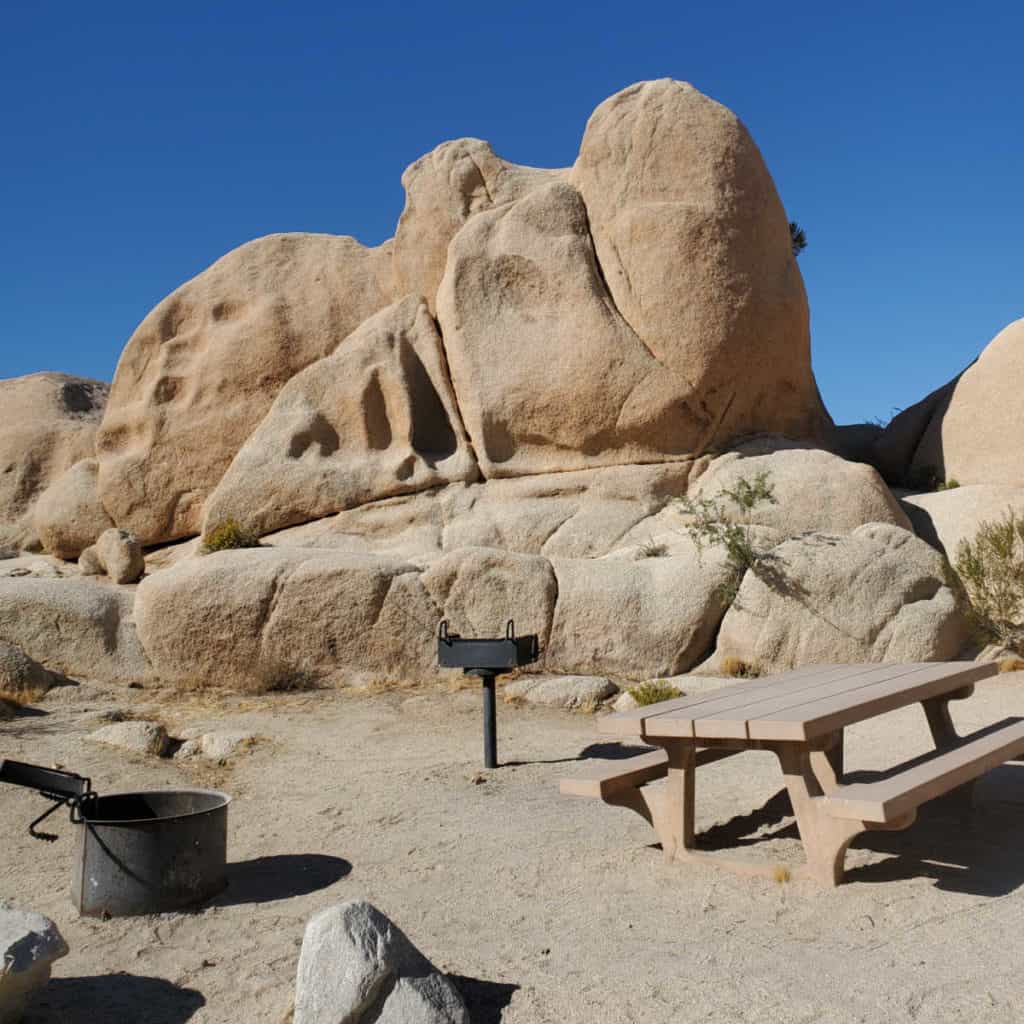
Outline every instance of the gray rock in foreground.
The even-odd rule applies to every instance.
[[[311,919],[306,928],[298,968],[293,1024],[470,1024],[469,1014],[458,992],[447,978],[438,972],[389,919],[366,901],[352,901],[326,909]]]
[[[44,916],[34,913],[0,908],[0,1009],[0,1024],[13,1024],[20,1020],[33,993],[47,983],[50,977],[52,963],[68,953],[68,947],[54,923]]]
[[[148,721],[125,721],[105,726],[90,734],[88,738],[92,741],[123,748],[139,754],[161,756],[165,753],[169,740],[165,728],[159,723]]]
[[[523,699],[526,703],[574,709],[592,706],[616,694],[619,690],[616,684],[604,677],[572,675],[568,676],[525,676],[509,682],[502,688],[505,699]]]

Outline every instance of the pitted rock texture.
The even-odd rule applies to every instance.
[[[102,382],[60,373],[44,372],[0,381],[0,547],[38,549],[41,543],[30,514],[37,500],[51,484],[80,460],[93,456],[96,434],[107,398],[108,386]]]
[[[333,354],[303,370],[284,387],[261,424],[242,448],[207,504],[206,531],[230,517],[261,534],[328,515],[381,498],[433,488],[450,482],[475,480],[479,473],[452,393],[440,339],[425,303],[412,295],[366,320]]]
[[[204,502],[285,383],[298,371],[329,354],[364,320],[392,301],[391,243],[369,250],[350,237],[308,234],[280,234],[258,239],[234,250],[163,300],[141,323],[122,353],[97,441],[100,499],[117,526],[131,530],[146,545],[199,533]]]

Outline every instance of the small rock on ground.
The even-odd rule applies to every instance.
[[[188,759],[194,757],[201,757],[213,760],[221,760],[229,758],[241,751],[252,747],[258,739],[254,734],[240,731],[222,731],[206,733],[187,740],[175,753],[175,759]]]
[[[97,742],[126,749],[136,753],[159,756],[164,754],[169,741],[165,728],[160,723],[149,721],[127,721],[105,726],[90,734],[88,738]]]
[[[46,693],[59,681],[57,677],[23,652],[20,648],[0,640],[0,690],[15,695],[40,695]]]
[[[602,677],[578,676],[523,676],[507,683],[503,689],[503,695],[507,700],[521,699],[529,703],[571,709],[593,706],[617,693],[619,688],[609,679]]]
[[[50,977],[52,963],[68,953],[68,946],[53,921],[36,913],[0,908],[0,1024],[13,1024],[20,1020],[34,992],[45,985]]]
[[[332,906],[312,918],[306,927],[298,967],[293,1024],[370,1024],[470,1024],[469,1014],[460,995],[446,976],[442,975],[385,915],[363,900]]]

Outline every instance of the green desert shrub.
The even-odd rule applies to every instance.
[[[246,529],[233,518],[227,518],[207,532],[203,537],[202,552],[207,553],[232,549],[254,548],[260,546],[259,535],[253,531]]]
[[[941,491],[955,489],[960,487],[960,485],[956,478],[950,478],[937,484],[936,490]]]
[[[976,630],[982,638],[998,643],[1020,654],[1024,654],[1024,522],[1013,509],[1009,509],[1004,517],[996,521],[981,523],[973,541],[960,541],[953,566],[967,603],[966,611]]]
[[[685,528],[699,551],[707,547],[721,548],[724,552],[730,571],[728,580],[718,589],[725,603],[733,603],[744,575],[749,569],[757,572],[767,553],[756,546],[748,520],[751,512],[762,503],[777,504],[773,486],[766,471],[761,471],[751,480],[741,477],[733,488],[725,488],[713,499],[692,499],[688,497],[677,499],[684,512],[692,518]]]
[[[643,706],[660,702],[682,696],[682,691],[672,684],[664,680],[650,680],[629,688],[627,692],[631,695],[638,705]]]

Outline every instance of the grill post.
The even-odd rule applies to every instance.
[[[481,672],[480,676],[483,686],[483,698],[484,762],[487,769],[495,769],[498,765],[496,739],[496,676],[492,673]]]

